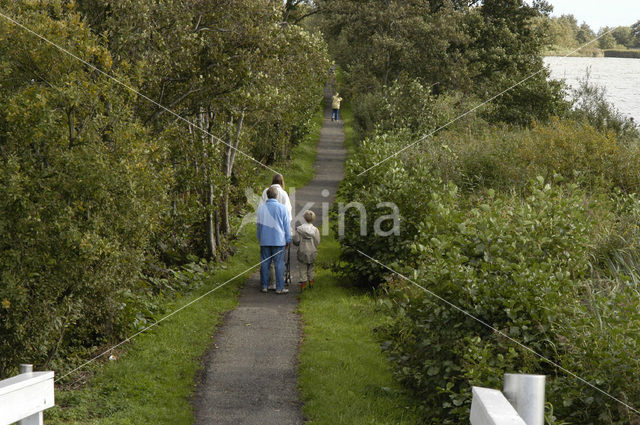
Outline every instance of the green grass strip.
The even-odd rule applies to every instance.
[[[413,412],[413,401],[404,395],[399,385],[393,379],[389,364],[375,338],[374,330],[389,320],[378,308],[373,294],[344,287],[337,276],[330,269],[330,265],[339,258],[339,244],[332,238],[327,237],[320,244],[315,289],[303,291],[299,308],[304,326],[304,339],[300,353],[299,386],[304,404],[304,413],[315,425],[414,424],[419,422]]]
[[[292,187],[299,188],[304,186],[310,182],[315,175],[314,166],[317,153],[317,146],[324,117],[323,105],[313,118],[312,130],[299,145],[294,148],[291,155],[292,160],[285,164],[281,171],[285,179],[285,184],[288,189]],[[264,180],[266,184],[271,182],[271,177],[270,173]]]
[[[332,270],[332,265],[339,260],[340,245],[333,237],[325,237],[320,244],[316,271],[315,288],[302,293],[299,311],[302,317],[304,329],[304,340],[300,350],[299,386],[304,404],[304,413],[314,425],[414,424],[419,422],[413,411],[414,402],[403,394],[401,387],[394,381],[390,366],[375,337],[375,329],[389,320],[378,308],[373,294],[347,288]],[[353,126],[353,116],[349,103],[345,102],[339,113],[344,121],[345,145],[349,155],[353,154],[356,148]]]

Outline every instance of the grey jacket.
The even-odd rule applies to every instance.
[[[297,227],[292,239],[294,245],[299,246],[297,254],[298,261],[305,264],[314,264],[317,253],[317,248],[320,242],[320,237],[319,230],[310,223],[306,223]]]

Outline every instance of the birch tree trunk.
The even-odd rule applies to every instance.
[[[204,161],[203,172],[203,188],[204,190],[203,203],[205,210],[205,238],[207,250],[206,254],[209,259],[215,259],[217,255],[218,244],[215,237],[215,229],[213,213],[213,198],[214,188],[207,167],[211,165],[206,162],[209,157],[207,150],[208,146],[211,142],[206,134],[201,133],[200,138],[203,157]],[[206,128],[210,134],[211,127],[210,115],[201,110],[199,117],[201,128]]]
[[[205,205],[207,209],[206,215],[205,226],[205,231],[207,247],[207,256],[211,259],[215,259],[217,254],[217,248],[218,244],[215,235],[215,228],[213,212],[213,186],[210,182],[205,189]]]
[[[221,223],[222,231],[227,235],[231,233],[230,221],[229,218],[229,195],[230,187],[228,182],[232,176],[233,168],[242,131],[244,122],[245,113],[244,109],[237,124],[235,135],[230,136],[229,145],[226,147],[225,152],[223,168],[224,174],[227,180],[227,184],[225,185],[222,203],[222,210]],[[231,120],[231,127],[233,127],[233,117]]]

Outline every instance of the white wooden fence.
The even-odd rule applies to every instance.
[[[504,385],[504,393],[498,390],[478,387],[472,387],[473,396],[470,417],[471,425],[544,425],[545,383],[545,377],[538,375],[527,375],[505,374]],[[0,381],[0,425],[10,425],[19,421],[19,425],[43,425],[43,411],[54,406],[54,372],[32,372],[32,365],[20,365],[20,374],[14,377]]]
[[[54,372],[33,372],[32,365],[20,365],[20,375],[0,381],[0,425],[9,425],[17,422],[21,425],[43,425],[43,411],[54,406]]]
[[[478,387],[472,387],[473,396],[470,417],[471,425],[544,425],[545,387],[545,377],[540,375],[505,374],[504,385],[504,393],[498,390]]]

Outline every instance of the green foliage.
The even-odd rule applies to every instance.
[[[466,191],[489,188],[522,192],[529,182],[539,175],[548,180],[554,179],[556,175],[561,175],[563,180],[576,183],[586,188],[610,187],[615,186],[629,193],[637,191],[640,181],[635,170],[640,163],[640,151],[636,142],[620,140],[613,132],[602,132],[585,122],[553,119],[549,124],[539,124],[530,129],[517,130],[488,128],[476,130],[473,135],[448,132],[442,134],[432,142],[425,144],[423,151],[431,167],[446,179],[451,180]]]
[[[193,425],[193,408],[191,401],[201,362],[202,356],[211,343],[211,336],[222,321],[224,314],[235,307],[237,303],[238,291],[248,278],[248,274],[236,279],[186,308],[114,352],[116,359],[95,362],[56,390],[56,407],[45,412],[45,423],[64,425],[88,424]],[[255,226],[248,226],[240,233],[236,243],[236,254],[227,261],[205,268],[197,264],[189,266],[177,274],[174,285],[191,285],[194,281],[200,286],[169,302],[165,301],[166,311],[174,311],[244,271],[250,266],[259,262],[259,250],[255,241]],[[78,381],[85,381],[90,377],[89,383],[77,388]]]
[[[282,164],[300,143],[307,144],[315,119],[329,65],[324,40],[295,24],[283,24],[284,3],[274,0],[238,0],[230,9],[228,2],[102,0],[15,2],[0,0],[3,13],[142,94],[134,93],[6,19],[0,17],[0,228],[5,236],[0,246],[0,376],[7,375],[21,362],[28,361],[37,367],[62,368],[66,359],[78,362],[90,347],[107,344],[140,327],[162,308],[163,299],[198,286],[189,269],[172,276],[183,264],[197,262],[199,257],[218,260],[232,253],[231,243],[246,202],[244,191],[265,177],[259,164],[237,152],[242,151],[263,163]],[[153,102],[158,102],[192,123],[188,125]],[[301,178],[308,170],[292,167],[292,178]]]
[[[570,101],[565,101],[561,83],[549,82],[542,68],[541,50],[553,36],[572,49],[596,36],[586,24],[580,26],[572,16],[550,19],[545,2],[485,1],[479,6],[452,2],[357,2],[332,0],[318,3],[326,15],[323,27],[346,77],[358,136],[339,195],[337,234],[341,235],[342,252],[336,268],[350,281],[365,287],[382,287],[388,294],[382,301],[392,322],[385,328],[384,348],[395,365],[395,375],[415,394],[425,423],[450,424],[467,422],[472,385],[500,388],[504,372],[538,373],[548,375],[548,423],[631,424],[630,411],[508,339],[514,339],[633,406],[640,404],[636,360],[631,356],[640,340],[637,284],[640,253],[637,247],[637,193],[640,158],[637,129],[606,102],[601,92],[585,82]],[[365,258],[358,250],[397,270],[500,332],[492,330]],[[400,233],[379,234],[390,229],[381,202],[391,202],[400,209]],[[435,69],[447,69],[447,58],[455,58],[455,78],[442,83],[433,77]],[[481,115],[464,114],[482,101],[511,86],[513,88],[483,107]],[[442,18],[457,37],[427,33]],[[422,36],[430,50],[412,45],[414,31]],[[366,221],[357,208],[345,208],[358,202],[366,212]],[[418,4],[422,6],[410,19],[408,11]],[[457,41],[442,46],[441,39]],[[446,123],[446,130],[431,134]],[[513,85],[531,75],[523,85]]]
[[[530,187],[530,192],[526,198],[489,194],[465,206],[464,211],[433,220],[428,214],[423,220],[421,232],[412,241],[408,267],[415,268],[414,279],[429,290],[548,358],[555,358],[560,341],[554,331],[557,321],[566,315],[567,300],[578,296],[582,280],[587,274],[588,237],[592,226],[582,194],[570,186],[565,190],[547,185],[541,179]],[[509,371],[555,375],[553,368],[505,338],[427,294],[392,283],[388,289],[398,318],[388,330],[389,340],[385,346],[396,363],[399,378],[416,391],[419,399],[424,400],[425,415],[438,419],[443,423],[458,423],[468,417],[471,384],[499,388],[502,374]],[[441,209],[452,210],[462,209],[456,201],[436,201]],[[553,406],[563,400],[549,397]]]
[[[605,88],[590,84],[590,77],[588,73],[586,78],[580,81],[579,85],[576,89],[572,90],[572,101],[573,107],[568,116],[586,121],[598,129],[613,131],[619,136],[625,139],[630,139],[637,138],[640,134],[635,122],[618,111],[615,106],[606,99],[606,93]]]
[[[392,321],[385,329],[383,346],[395,366],[396,377],[416,395],[425,423],[460,424],[468,419],[472,385],[500,388],[504,372],[547,374],[548,423],[629,424],[631,412],[503,336],[368,260],[355,250],[361,250],[517,341],[631,405],[640,404],[640,395],[633,383],[637,381],[637,361],[628,354],[636,351],[640,332],[634,324],[639,319],[637,226],[638,204],[634,194],[638,188],[637,166],[640,156],[634,136],[617,135],[613,130],[599,129],[583,121],[556,120],[527,129],[490,126],[477,120],[465,122],[396,156],[361,175],[357,175],[415,140],[415,134],[402,127],[376,133],[358,144],[339,194],[343,202],[360,201],[368,211],[367,235],[360,233],[357,210],[348,210],[339,268],[348,279],[365,286],[382,285],[388,296],[382,300]],[[400,234],[383,237],[374,234],[371,223],[387,212],[376,210],[377,203],[386,201],[397,203],[402,216]]]
[[[598,42],[600,49],[613,49],[616,45],[616,40],[612,33],[612,29],[608,27],[602,27],[598,32],[599,37]]]
[[[613,29],[612,34],[615,39],[617,44],[628,47],[633,47],[633,40],[634,36],[630,27],[620,26]]]
[[[548,53],[555,54],[567,54],[590,42],[590,45],[582,48],[573,55],[586,56],[602,56],[602,50],[611,49],[632,49],[640,46],[640,38],[636,30],[638,23],[633,26],[619,26],[615,28],[605,27],[599,29],[597,34],[598,38],[597,43],[591,43],[596,37],[596,33],[584,21],[580,26],[574,15],[563,15],[559,17],[546,17],[540,20],[536,24],[547,28],[547,35]],[[616,56],[620,57],[635,57],[633,56]]]
[[[444,93],[456,93],[485,100],[512,86],[512,90],[494,100],[494,107],[486,115],[490,120],[529,125],[534,120],[540,120],[558,112],[559,105],[563,104],[560,88],[556,83],[547,83],[547,72],[543,66],[540,54],[546,38],[545,27],[533,25],[535,21],[549,12],[542,3],[535,2],[533,6],[520,0],[500,1],[483,1],[481,7],[472,2],[415,0],[407,2],[370,1],[365,3],[349,0],[326,0],[318,3],[317,10],[323,13],[322,27],[329,42],[331,50],[346,75],[346,93],[352,97],[357,122],[365,128],[382,113],[377,111],[388,91],[400,81],[401,85],[414,81],[435,97]],[[358,117],[360,104],[364,110],[364,117]]]
[[[146,291],[139,278],[150,238],[158,228],[164,197],[165,174],[158,165],[163,151],[133,116],[130,96],[71,57],[65,56],[3,19],[0,23],[0,152],[0,199],[2,242],[0,246],[1,298],[5,307],[0,322],[2,368],[0,376],[23,360],[51,367],[66,348],[88,340],[98,344],[123,332],[128,325],[125,302],[130,292]],[[7,9],[19,15],[19,19],[35,31],[46,34],[54,42],[66,45],[73,43],[73,50],[87,61],[107,70],[111,67],[111,57],[76,15],[68,12],[61,3],[52,2],[50,14],[36,6]]]

